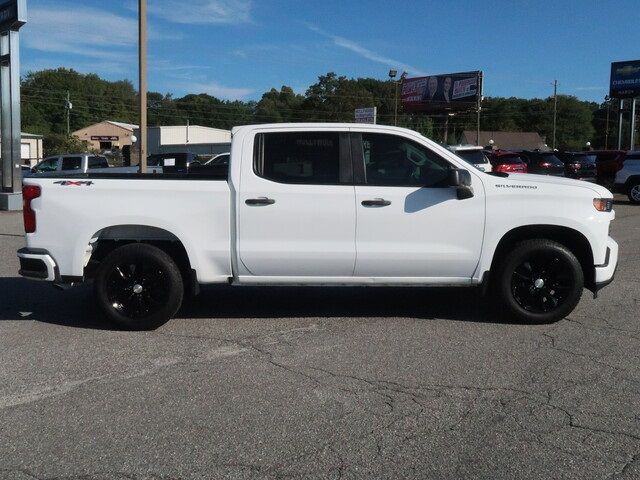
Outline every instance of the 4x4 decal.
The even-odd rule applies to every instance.
[[[90,181],[58,181],[53,183],[59,185],[64,186],[89,186],[94,185],[94,182]]]

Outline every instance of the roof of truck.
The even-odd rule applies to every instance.
[[[392,130],[400,132],[408,132],[417,135],[422,135],[415,131],[405,128],[386,125],[382,125],[355,123],[327,123],[318,122],[314,123],[283,123],[257,124],[234,127],[231,134],[235,135],[239,131],[246,129],[253,129],[257,128],[264,129],[285,129],[289,128],[294,129],[321,129],[344,128],[375,130]]]

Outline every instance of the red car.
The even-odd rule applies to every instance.
[[[495,150],[486,152],[492,165],[492,172],[513,173],[528,173],[528,169],[527,165],[520,155],[517,153],[505,150]]]
[[[625,157],[627,152],[619,150],[603,150],[601,151],[597,151],[587,152],[591,155],[595,155],[597,174],[597,183],[611,189],[617,172],[622,169]]]

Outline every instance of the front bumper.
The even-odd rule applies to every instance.
[[[595,266],[595,292],[599,291],[613,281],[616,269],[617,269],[619,248],[617,242],[610,237],[607,239],[607,253],[604,264]]]
[[[29,279],[53,282],[60,280],[59,270],[54,259],[47,250],[41,249],[34,249],[25,248],[18,250],[17,255],[20,262],[20,267],[19,274],[24,277]]]

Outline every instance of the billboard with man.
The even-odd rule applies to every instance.
[[[640,96],[640,60],[619,62],[612,63],[611,70],[610,97],[615,98],[631,98]]]
[[[475,110],[482,94],[482,71],[458,73],[406,79],[402,85],[402,104],[405,110],[439,112],[454,111]]]

